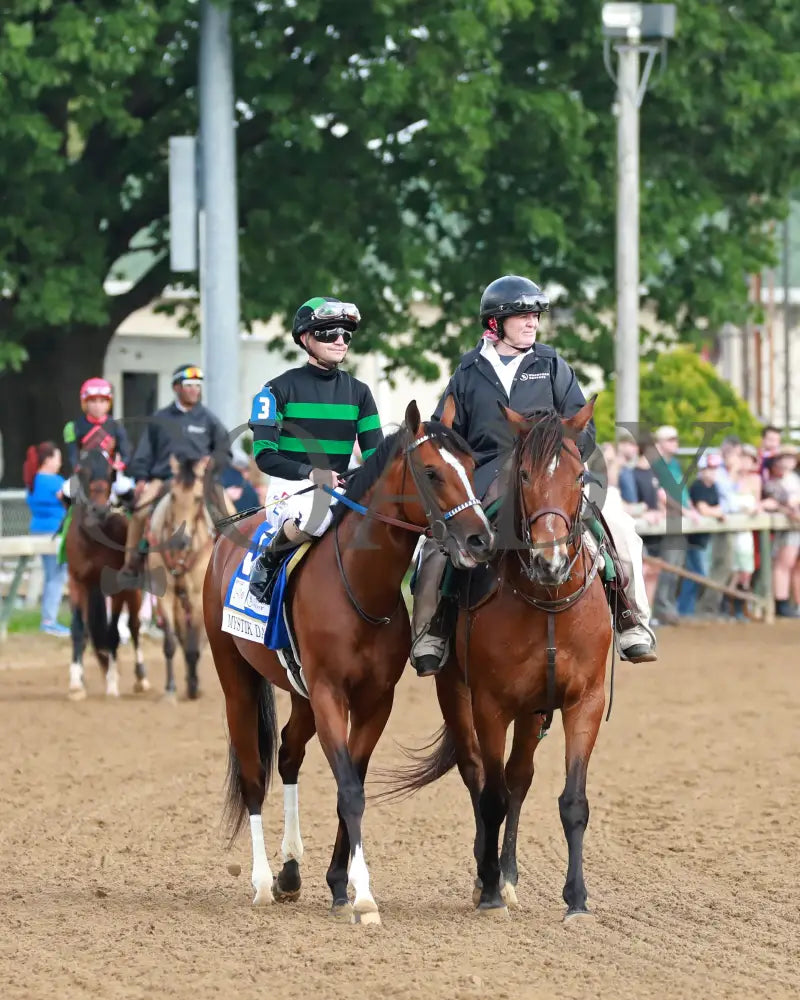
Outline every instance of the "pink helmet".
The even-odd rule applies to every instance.
[[[80,398],[82,406],[85,410],[85,403],[90,398],[99,397],[108,399],[111,403],[113,400],[113,389],[110,383],[102,377],[92,377],[83,383],[80,390]]]

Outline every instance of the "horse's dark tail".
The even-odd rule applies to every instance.
[[[106,598],[99,586],[93,586],[89,589],[88,598],[88,632],[94,649],[98,651],[107,651],[109,647],[109,624],[107,615]]]
[[[428,744],[415,749],[400,747],[403,753],[411,763],[397,768],[379,772],[378,783],[386,787],[369,797],[375,801],[398,800],[406,798],[445,775],[457,764],[456,744],[451,731],[447,726],[442,726]]]
[[[270,789],[278,743],[278,725],[273,686],[267,679],[259,675],[257,691],[258,747],[260,763],[265,772],[265,794]],[[230,847],[248,819],[249,813],[242,786],[240,762],[232,743],[229,743],[229,754],[226,781],[226,792],[223,813],[223,822],[227,829]]]

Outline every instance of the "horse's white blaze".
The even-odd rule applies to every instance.
[[[547,468],[547,474],[552,476],[558,464],[559,456],[557,452],[553,457]]]
[[[355,892],[354,905],[367,901],[374,902],[369,886],[369,874],[364,857],[362,845],[358,844],[355,848],[349,869],[349,882]]]
[[[80,663],[75,662],[70,664],[70,671],[69,690],[72,691],[83,690],[84,686],[83,681],[83,671]]]
[[[461,462],[451,453],[442,448],[441,453],[443,460],[455,470],[462,484],[467,496],[467,499],[472,500],[476,499],[475,495],[470,484],[466,470]],[[487,530],[491,530],[487,519],[481,506],[476,504],[471,508],[477,512]]]
[[[119,697],[119,677],[116,662],[113,656],[109,656],[109,664],[106,679],[106,695],[112,697]]]
[[[301,862],[304,850],[300,833],[298,799],[298,784],[284,786],[284,834],[282,844],[282,854],[284,862],[291,860]]]
[[[256,893],[254,900],[254,905],[267,905],[273,902],[272,889],[273,877],[268,860],[265,847],[262,819],[261,814],[250,815],[250,822],[253,858],[253,864],[251,880]]]
[[[564,544],[554,541],[557,537],[556,531],[560,528],[561,524],[560,520],[557,521],[556,515],[548,514],[545,519],[545,524],[547,531],[553,536],[553,544],[546,547],[551,553],[548,561],[552,572],[556,574],[560,571],[566,558],[566,550]]]

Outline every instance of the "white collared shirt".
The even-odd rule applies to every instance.
[[[506,393],[507,398],[510,399],[511,386],[520,364],[532,351],[533,347],[511,359],[508,363],[504,364],[497,352],[493,343],[485,337],[480,347],[480,352],[493,367]]]

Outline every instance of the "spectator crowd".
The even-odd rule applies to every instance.
[[[656,626],[706,620],[746,620],[747,602],[702,585],[701,577],[727,586],[747,597],[761,564],[757,535],[754,531],[728,532],[678,531],[681,523],[701,527],[705,517],[723,521],[733,514],[781,513],[797,524],[797,528],[773,532],[771,544],[773,586],[776,617],[800,618],[800,476],[798,472],[798,448],[783,441],[780,428],[765,426],[759,449],[730,435],[717,447],[704,448],[680,461],[680,438],[675,427],[665,425],[638,441],[626,432],[616,444],[601,445],[609,489],[618,488],[624,507],[640,523],[646,556],[656,557],[694,575],[682,577],[645,561],[645,582]],[[664,534],[646,535],[648,525],[667,525]],[[674,523],[676,534],[668,533]]]

